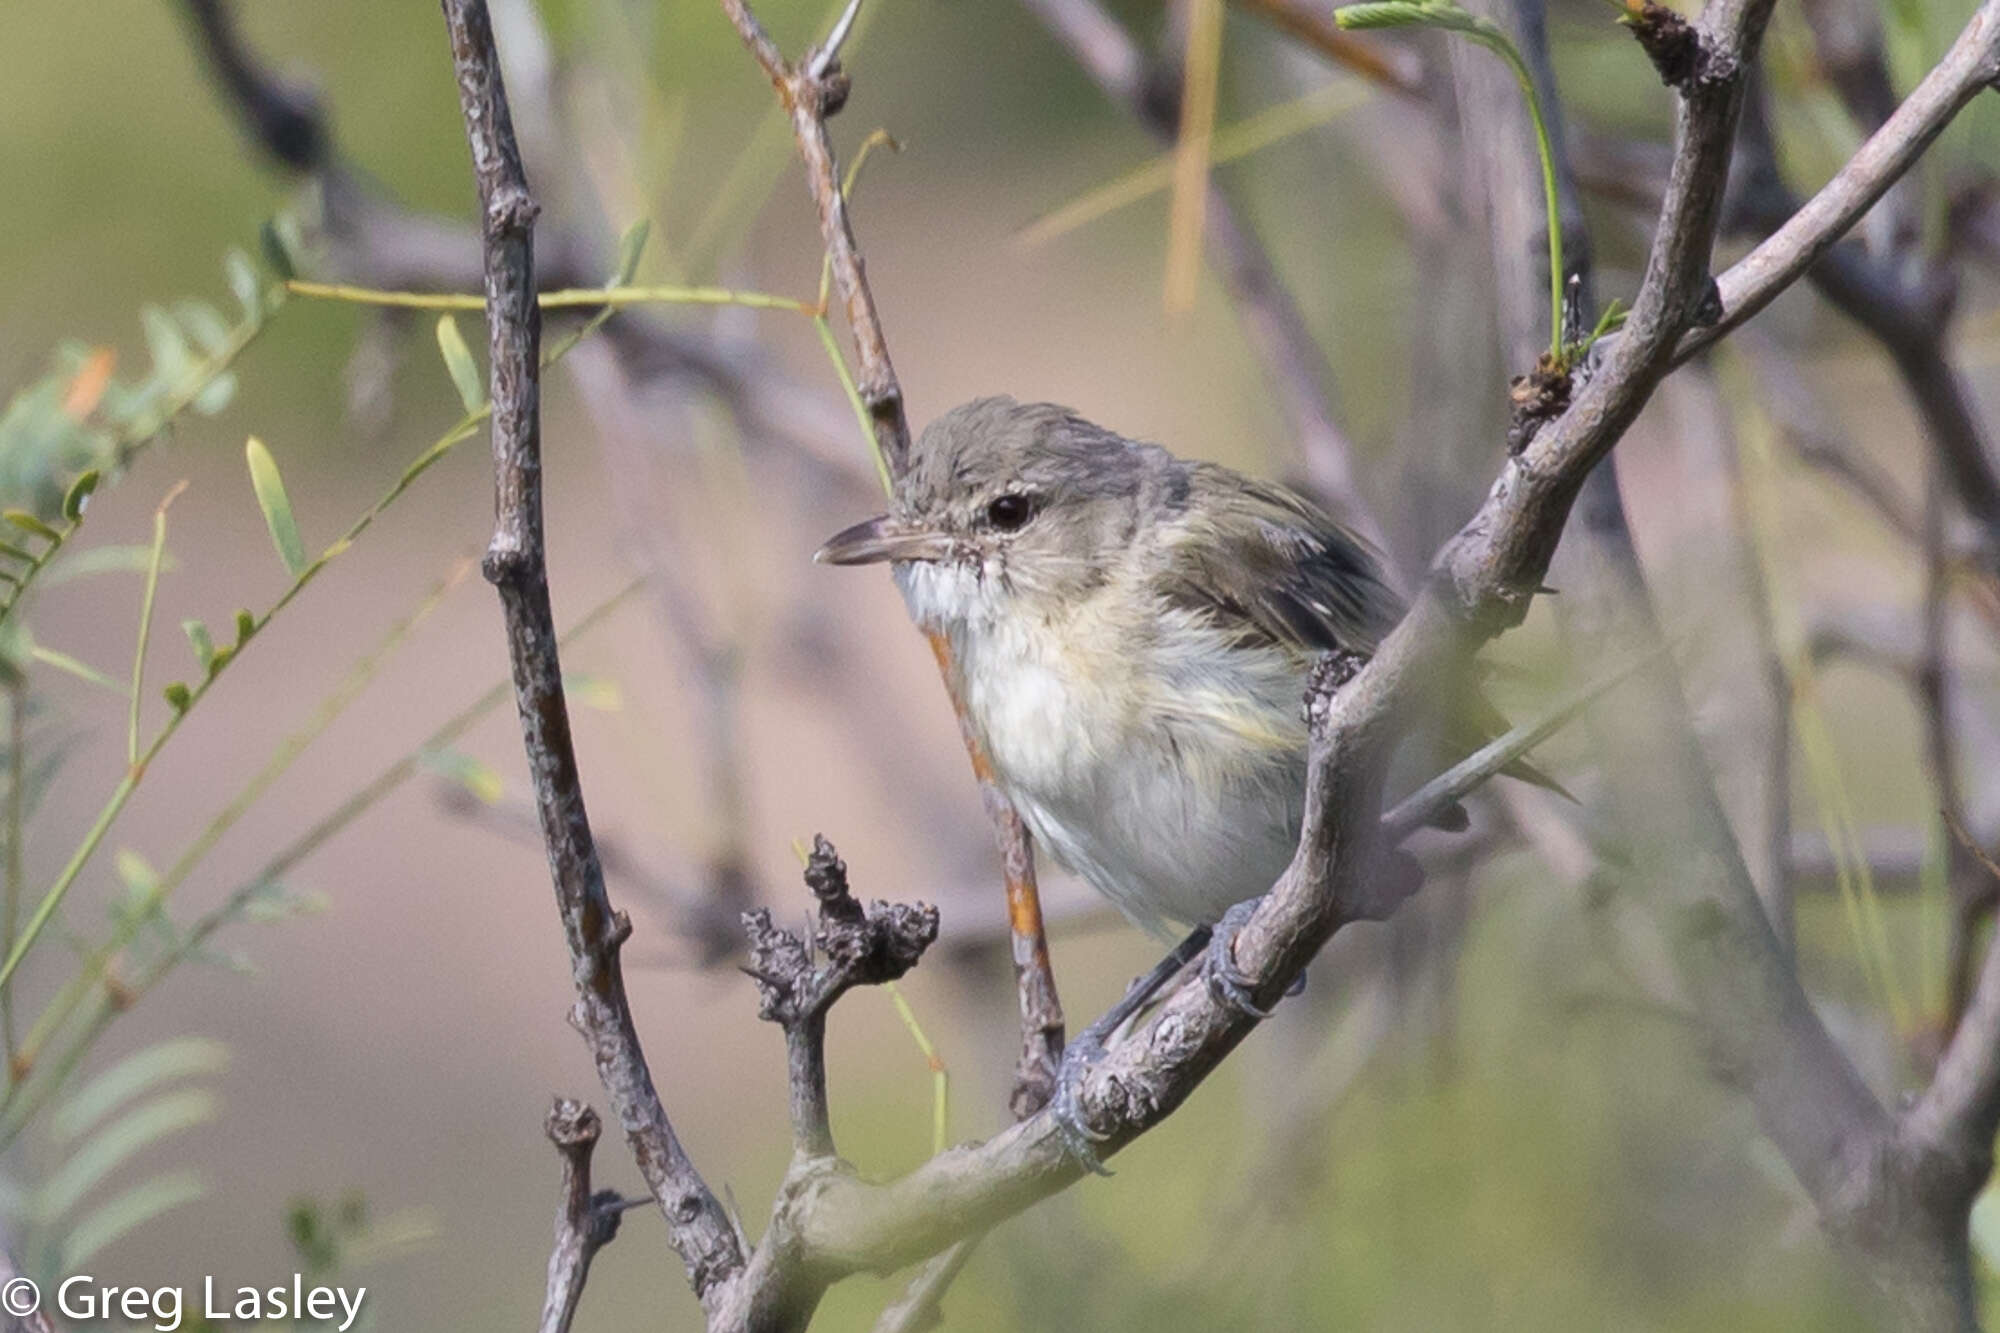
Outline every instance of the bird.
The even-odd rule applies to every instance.
[[[1154,935],[1193,928],[1166,959],[1064,1048],[1049,1109],[1065,1146],[1086,1169],[1106,1174],[1081,1102],[1082,1079],[1112,1036],[1172,977],[1197,958],[1213,995],[1256,1018],[1269,1017],[1233,960],[1233,937],[1294,856],[1303,818],[1310,734],[1303,705],[1316,666],[1370,656],[1406,609],[1373,549],[1296,490],[1116,434],[1059,405],[992,396],[964,403],[929,423],[895,480],[890,511],[838,532],[814,556],[835,566],[887,563],[915,624],[945,644],[949,684],[993,777],[1040,847]],[[1444,746],[1469,754],[1503,728],[1498,713],[1473,690],[1448,707]],[[1518,759],[1503,771],[1562,791],[1553,780]],[[1411,858],[1394,852],[1390,868],[1412,886],[1420,874]]]
[[[948,642],[951,685],[995,778],[1040,847],[1154,935],[1213,923],[1273,885],[1296,850],[1303,813],[1309,735],[1301,705],[1312,669],[1325,653],[1368,656],[1405,611],[1375,552],[1311,501],[1285,486],[1124,437],[1057,405],[994,396],[967,402],[932,421],[913,446],[888,512],[837,533],[815,555],[834,565],[887,562],[916,625]],[[1457,749],[1467,754],[1503,729],[1498,714],[1475,693],[1452,709]],[[1513,774],[1555,786],[1535,769],[1516,763]]]

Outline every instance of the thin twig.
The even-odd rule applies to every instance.
[[[936,907],[878,902],[865,908],[850,892],[845,865],[826,838],[816,835],[804,870],[805,879],[819,906],[811,941],[776,926],[767,908],[744,913],[751,958],[744,970],[758,982],[761,1018],[781,1024],[786,1037],[795,1158],[802,1160],[833,1157],[835,1151],[827,1099],[824,1041],[827,1012],[846,991],[858,985],[886,985],[907,973],[936,939],[939,919]]]
[[[875,447],[894,477],[907,468],[911,440],[902,389],[894,371],[863,258],[851,226],[827,119],[845,102],[849,81],[837,63],[810,56],[797,68],[787,61],[744,0],[722,0],[722,6],[745,44],[773,84],[788,115],[805,167],[806,183],[817,212],[823,245],[857,350],[860,371],[855,388],[870,423]],[[932,636],[931,645],[961,721],[961,730],[1001,854],[1022,1018],[1022,1051],[1013,1100],[1041,1105],[1051,1093],[1064,1035],[1064,1022],[1046,942],[1029,834],[996,783],[957,697],[950,651],[943,639]]]
[[[736,1229],[682,1148],[653,1084],[625,991],[618,953],[631,925],[609,902],[585,807],[571,734],[548,588],[542,509],[539,403],[540,311],[535,299],[533,229],[536,208],[518,155],[485,0],[444,0],[443,6],[482,210],[496,495],[496,527],[482,569],[501,595],[523,738],[578,994],[571,1019],[584,1035],[643,1175],[656,1198],[698,1299],[745,1262]]]
[[[1246,337],[1257,355],[1291,431],[1301,467],[1314,493],[1345,523],[1379,548],[1386,549],[1385,533],[1361,493],[1353,468],[1354,449],[1338,422],[1330,366],[1307,321],[1256,234],[1239,215],[1216,181],[1207,181],[1204,235]],[[1095,0],[1021,0],[1113,104],[1123,107],[1157,142],[1172,145],[1181,116],[1169,71],[1149,58],[1128,31]]]
[[[596,1252],[615,1237],[625,1202],[615,1191],[591,1192],[591,1158],[602,1129],[597,1113],[580,1100],[557,1098],[545,1123],[546,1134],[562,1158],[560,1196],[555,1225],[555,1239],[549,1259],[545,1299],[540,1326],[541,1333],[569,1333]]]
[[[1987,0],[1969,21],[1945,56],[1825,186],[1760,244],[1716,279],[1720,317],[1688,335],[1675,354],[1681,361],[1751,317],[1807,271],[1911,167],[1957,113],[2000,75],[2000,2]]]

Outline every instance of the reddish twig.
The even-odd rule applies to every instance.
[[[775,88],[792,124],[834,278],[855,343],[860,369],[855,381],[871,421],[876,443],[893,475],[900,476],[907,466],[911,440],[902,390],[893,368],[862,255],[850,223],[827,120],[845,103],[849,84],[838,60],[839,44],[849,25],[848,10],[825,44],[795,64],[784,57],[744,0],[722,0],[724,11]],[[1046,941],[1029,834],[998,785],[953,691],[962,733],[1000,851],[1011,926],[1022,1023],[1022,1051],[1010,1104],[1037,1110],[1051,1095],[1065,1027]],[[949,691],[955,678],[948,645],[935,637],[930,642]]]

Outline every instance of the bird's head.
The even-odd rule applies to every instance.
[[[915,619],[926,629],[948,630],[1004,616],[1031,615],[1051,619],[1104,585],[1129,551],[1149,511],[1185,500],[1187,484],[1181,466],[1162,449],[1127,440],[1060,407],[991,396],[965,404],[932,421],[915,445],[888,513],[848,528],[824,543],[814,559],[832,565],[890,562]]]

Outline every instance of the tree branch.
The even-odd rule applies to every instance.
[[[1678,351],[1683,360],[1750,318],[1807,271],[1911,167],[1957,113],[2000,75],[2000,2],[1988,0],[1974,14],[1943,59],[1824,187],[1772,234],[1717,279],[1722,314],[1717,321],[1690,334]]]
[[[1908,1134],[1964,1163],[1972,1179],[1982,1183],[1991,1169],[1994,1136],[2000,1125],[2000,931],[1989,942],[1979,980],[1928,1086],[1904,1117]],[[2000,867],[1972,842],[1962,826],[1952,828],[1954,840],[2000,885]]]
[[[744,1263],[737,1232],[678,1141],[654,1087],[626,995],[618,954],[631,923],[610,905],[587,816],[571,734],[548,587],[542,513],[539,396],[540,321],[534,277],[533,230],[536,207],[520,163],[485,0],[442,0],[481,205],[495,466],[496,526],[482,569],[500,592],[524,745],[579,998],[570,1016],[587,1042],[637,1162],[665,1217],[670,1237],[699,1299]]]
[[[744,913],[743,920],[750,942],[750,961],[745,970],[758,984],[761,1018],[780,1024],[786,1036],[795,1158],[832,1157],[835,1151],[827,1100],[824,1042],[826,1017],[834,1002],[852,986],[881,984],[898,979],[910,970],[938,935],[937,908],[878,902],[866,909],[850,894],[845,865],[825,837],[816,835],[805,869],[805,880],[819,904],[817,926],[810,942],[775,926],[767,908]]]
[[[1206,187],[1205,235],[1242,327],[1266,374],[1293,435],[1301,466],[1312,489],[1344,522],[1379,547],[1387,549],[1382,528],[1361,493],[1351,464],[1355,451],[1335,418],[1329,364],[1307,321],[1254,232],[1240,218],[1221,187],[1211,178]],[[1169,71],[1151,62],[1126,29],[1095,0],[1023,0],[1023,4],[1113,103],[1125,109],[1155,140],[1172,145],[1179,131],[1178,86]],[[1361,43],[1360,51],[1374,52],[1373,44]],[[1384,57],[1383,69],[1398,68]]]
[[[893,368],[862,254],[851,228],[827,121],[845,102],[849,84],[829,44],[794,67],[783,56],[744,0],[722,0],[723,10],[774,87],[790,119],[837,290],[841,297],[861,365],[856,384],[870,419],[875,445],[895,476],[907,467],[911,439],[902,390]],[[1011,1101],[1019,1115],[1040,1107],[1052,1094],[1066,1028],[1048,951],[1029,833],[996,783],[952,684],[955,677],[947,642],[933,635],[929,640],[959,717],[962,734],[1002,860],[1022,1026],[1022,1047]],[[842,36],[848,22],[846,11],[832,36]]]
[[[1397,878],[1374,873],[1382,762],[1410,714],[1421,707],[1438,675],[1462,668],[1474,648],[1524,615],[1583,476],[1608,451],[1668,367],[1675,343],[1701,308],[1706,266],[1741,88],[1742,66],[1756,45],[1769,2],[1712,4],[1706,21],[1707,75],[1683,111],[1681,145],[1652,261],[1624,340],[1567,411],[1508,463],[1482,510],[1446,547],[1411,611],[1352,680],[1315,697],[1304,826],[1298,855],[1236,939],[1235,958],[1257,1003],[1271,1003],[1330,935],[1347,923],[1380,916],[1396,904]],[[980,1145],[949,1150],[895,1182],[875,1186],[830,1169],[795,1178],[781,1210],[792,1262],[834,1274],[898,1264],[926,1255],[1071,1183],[1081,1172],[1046,1110]],[[1112,1048],[1081,1082],[1082,1116],[1110,1154],[1169,1114],[1255,1024],[1198,982],[1176,988],[1137,1032]]]
[[[595,1253],[615,1237],[625,1203],[616,1191],[591,1192],[590,1161],[602,1128],[595,1111],[580,1101],[558,1097],[545,1123],[546,1134],[562,1157],[561,1196],[556,1222],[556,1237],[549,1261],[546,1293],[540,1328],[542,1333],[569,1333]]]

